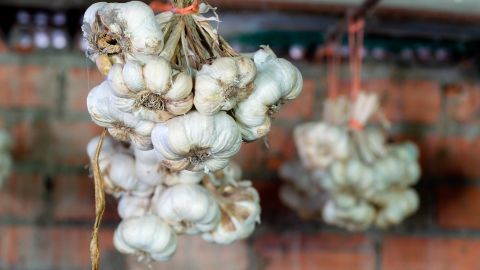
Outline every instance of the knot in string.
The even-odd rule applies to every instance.
[[[170,11],[176,14],[182,15],[186,15],[198,13],[199,11],[200,1],[198,0],[194,0],[191,5],[183,8],[179,8],[175,7],[172,3],[169,4],[158,1],[151,1],[150,6],[154,12],[159,12]]]

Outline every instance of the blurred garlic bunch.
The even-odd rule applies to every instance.
[[[94,138],[86,148],[92,163],[98,162],[99,171],[93,166],[97,187],[102,184],[105,191],[119,199],[118,212],[123,220],[115,234],[115,246],[122,252],[154,260],[167,260],[176,248],[176,234],[196,234],[211,242],[226,244],[250,236],[260,219],[259,195],[250,182],[241,178],[241,169],[229,161],[239,151],[244,141],[252,141],[267,135],[270,129],[272,115],[280,110],[282,104],[297,97],[301,92],[303,84],[302,76],[297,68],[285,59],[278,58],[267,45],[253,54],[244,56],[234,51],[209,22],[220,23],[215,17],[205,17],[205,14],[216,9],[207,4],[180,0],[171,2],[176,6],[172,10],[155,15],[148,5],[137,1],[125,3],[96,3],[89,7],[84,16],[82,30],[88,44],[87,57],[95,62],[100,72],[106,76],[105,81],[92,89],[87,98],[87,107],[93,122],[106,129],[111,136],[104,139],[102,148],[96,153],[102,138]]]
[[[420,176],[420,168],[418,162],[418,148],[412,143],[387,144],[384,132],[380,127],[364,127],[375,113],[379,113],[378,96],[360,91],[356,100],[351,102],[346,106],[343,97],[336,100],[327,100],[324,109],[324,122],[302,124],[294,130],[294,137],[302,165],[284,164],[280,173],[286,182],[282,188],[280,194],[285,203],[299,212],[302,216],[311,218],[321,217],[325,222],[351,230],[365,230],[373,226],[384,228],[398,224],[417,210],[419,203],[418,194],[410,187],[417,182]],[[313,204],[311,198],[321,198]]]
[[[10,135],[4,130],[0,130],[0,188],[6,180],[10,173],[12,169],[13,162],[10,153],[10,151],[12,147],[12,141]]]

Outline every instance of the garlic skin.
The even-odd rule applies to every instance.
[[[375,210],[371,205],[363,201],[347,195],[338,195],[332,200],[327,201],[323,210],[323,218],[326,223],[339,226],[351,231],[357,231],[366,230],[373,223],[375,216]]]
[[[256,52],[253,57],[257,70],[257,74],[254,83],[254,90],[246,99],[238,103],[234,110],[234,117],[238,124],[244,140],[249,141],[255,140],[264,136],[269,132],[271,124],[271,116],[278,111],[284,102],[296,98],[300,93],[303,86],[303,81],[302,76],[298,69],[285,59],[278,58],[269,47],[264,47]]]
[[[126,219],[134,217],[141,217],[147,214],[150,207],[150,203],[151,199],[148,197],[139,197],[126,194],[121,197],[118,203],[118,214],[122,219]]]
[[[234,120],[228,115],[222,111],[212,116],[206,116],[194,111],[193,111],[183,116],[178,116],[164,123],[157,124],[152,132],[152,141],[156,153],[163,165],[174,171],[186,170],[195,171],[204,171],[206,172],[219,170],[227,166],[230,158],[239,151],[242,142],[240,132]]]
[[[195,108],[201,113],[207,115],[212,115],[221,110],[227,111],[232,109],[238,102],[243,100],[248,97],[253,90],[253,83],[256,73],[256,67],[252,60],[243,56],[235,57],[223,57],[215,59],[211,64],[206,64],[197,72],[195,80],[195,95],[194,100]]]
[[[177,115],[182,115],[188,112],[193,107],[192,78],[184,71],[179,71],[171,68],[170,64],[163,58],[159,57],[148,61],[143,65],[137,61],[127,61],[124,65],[118,64],[113,65],[108,74],[107,81],[112,90],[113,94],[118,97],[115,101],[115,106],[120,110],[131,114],[141,119],[156,122],[164,122]]]
[[[152,149],[152,145],[150,135],[155,124],[152,122],[139,119],[134,116],[130,113],[121,112],[114,106],[115,102],[115,97],[112,95],[111,90],[107,82],[104,82],[92,89],[87,97],[87,109],[93,121],[98,125],[102,127],[107,128],[111,136],[118,140],[126,142],[130,142],[140,149],[145,150]]]
[[[113,241],[114,245],[119,252],[127,254],[132,254],[137,255],[140,259],[145,256],[157,261],[167,261],[174,253],[177,246],[177,240],[176,235],[169,226],[158,217],[151,215],[144,215],[146,216],[129,218],[123,220],[115,231]]]
[[[299,126],[294,129],[294,139],[300,158],[307,169],[324,169],[333,163],[336,159],[343,159],[347,158],[350,152],[349,149],[349,141],[348,134],[345,129],[342,129],[335,126],[324,123],[307,123]]]
[[[148,5],[139,1],[132,1],[125,3],[111,3],[101,2],[91,5],[86,11],[84,15],[82,29],[84,37],[88,43],[87,55],[92,61],[96,62],[101,72],[106,75],[112,63],[122,63],[127,60],[135,60],[143,62],[159,55],[163,48],[164,44],[162,31],[157,23],[153,12]]]
[[[216,192],[215,197],[220,206],[221,212],[221,218],[219,223],[214,230],[204,234],[201,236],[207,241],[222,244],[230,244],[237,240],[244,239],[251,235],[255,227],[256,223],[260,223],[260,202],[258,193],[251,185],[251,181],[240,181],[236,187],[229,185],[221,187],[221,192]]]
[[[212,196],[206,189],[199,185],[193,184],[180,184],[168,188],[160,194],[152,203],[152,211],[170,225],[177,233],[196,234],[210,231],[216,227],[220,220],[220,211],[217,203]]]

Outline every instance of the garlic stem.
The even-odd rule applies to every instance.
[[[169,61],[171,60],[174,55],[175,51],[184,29],[185,25],[184,21],[183,20],[179,20],[177,24],[173,30],[172,31],[167,41],[163,50],[160,54],[160,56]]]

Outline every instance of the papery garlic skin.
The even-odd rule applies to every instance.
[[[210,231],[216,227],[220,219],[220,211],[217,203],[212,196],[206,189],[199,185],[193,184],[179,184],[165,189],[152,203],[152,211],[170,225],[177,233],[194,234]]]
[[[153,12],[148,5],[139,1],[132,1],[127,3],[111,3],[101,2],[91,5],[86,11],[84,15],[82,29],[84,37],[88,42],[87,56],[93,61],[97,63],[99,58],[103,58],[110,61],[111,64],[118,62],[122,63],[126,60],[132,59],[143,62],[159,55],[163,48],[164,44],[162,31],[157,23]],[[98,67],[103,74],[107,74],[109,69],[108,62],[106,62]]]
[[[111,136],[118,140],[126,142],[130,142],[140,149],[145,150],[152,149],[152,145],[150,135],[155,124],[151,121],[147,121],[136,118],[133,114],[120,111],[114,106],[115,102],[115,99],[107,82],[104,82],[92,89],[87,97],[87,108],[93,121],[98,125],[102,127],[107,128]]]
[[[192,78],[184,71],[179,71],[171,68],[170,63],[160,57],[148,61],[143,65],[137,61],[127,61],[125,65],[117,64],[113,65],[108,75],[108,82],[114,95],[118,97],[115,101],[116,107],[125,112],[131,113],[135,116],[141,119],[156,122],[164,122],[177,115],[181,115],[187,113],[193,107]]]
[[[285,59],[278,58],[269,47],[264,47],[256,52],[253,57],[257,70],[257,74],[254,83],[255,88],[248,98],[238,103],[234,110],[234,116],[239,126],[244,140],[251,141],[255,140],[264,136],[269,132],[271,124],[271,116],[278,111],[284,102],[296,98],[300,93],[303,86],[303,81],[302,76],[298,69]]]
[[[193,111],[183,116],[178,116],[164,123],[157,124],[152,133],[152,141],[156,152],[159,158],[165,166],[175,171],[179,171],[184,169],[192,171],[215,171],[223,168],[227,166],[230,158],[239,151],[242,142],[240,132],[234,120],[228,115],[222,111],[212,116],[206,116],[195,111]]]
[[[116,249],[122,253],[133,254],[141,257],[146,256],[157,261],[167,261],[174,253],[177,246],[177,240],[176,235],[168,225],[159,217],[151,215],[145,215],[147,216],[136,217],[125,219],[121,222],[116,230],[115,230],[113,242]]]
[[[149,210],[151,198],[147,197],[139,197],[131,195],[126,194],[121,197],[118,203],[118,214],[122,219],[126,219],[134,217],[141,217],[147,214]]]
[[[213,230],[202,235],[205,240],[221,244],[230,244],[237,240],[244,239],[251,235],[255,227],[256,223],[260,223],[260,202],[258,192],[252,187],[250,181],[240,181],[237,187],[227,186],[224,188],[222,193],[217,193],[215,196],[221,208],[221,218],[217,227]]]
[[[375,211],[373,207],[366,202],[347,195],[340,195],[342,196],[337,196],[332,200],[327,201],[323,210],[323,220],[327,223],[339,226],[351,231],[360,231],[369,228],[375,217]]]
[[[346,130],[324,123],[306,123],[295,128],[294,133],[294,139],[300,157],[303,163],[309,169],[324,169],[333,163],[335,160],[347,158],[350,152],[349,149],[349,138]]]
[[[249,96],[254,87],[253,83],[256,73],[256,67],[252,60],[243,56],[235,57],[223,57],[215,59],[211,64],[206,64],[197,72],[195,80],[195,94],[194,101],[195,107],[201,114],[211,115],[221,110],[227,111],[232,109],[238,102],[243,100]]]

